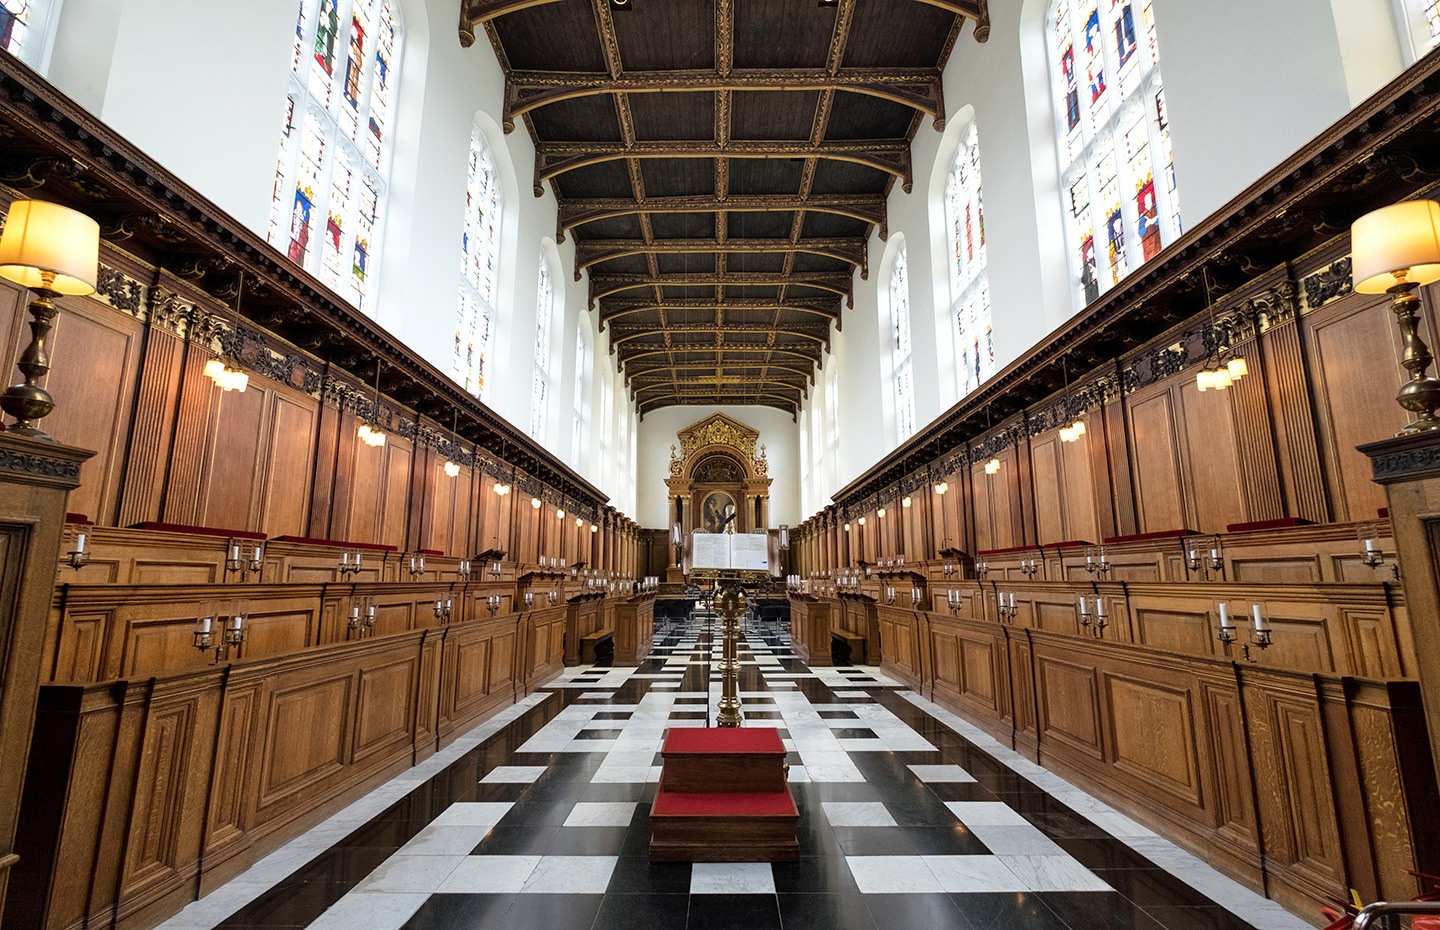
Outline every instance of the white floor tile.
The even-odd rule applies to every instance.
[[[1069,854],[1033,825],[1011,826],[984,824],[967,824],[970,831],[983,842],[993,855],[1026,855],[1065,856]]]
[[[946,806],[960,821],[968,826],[981,825],[1003,825],[1023,826],[1029,824],[1021,815],[1002,802],[946,802]]]
[[[498,823],[513,806],[513,802],[462,802],[453,804],[432,822],[432,826],[480,826],[491,827]]]
[[[692,867],[690,894],[772,894],[776,892],[770,863],[695,863]]]
[[[485,837],[491,828],[487,826],[440,826],[432,825],[425,828],[396,852],[396,855],[421,855],[468,856]]]
[[[468,857],[456,867],[438,889],[439,893],[518,893],[543,859],[539,856],[509,856],[483,855]]]
[[[624,827],[631,823],[638,805],[636,802],[577,802],[562,826],[569,827],[614,826]]]
[[[898,824],[882,802],[847,802],[825,801],[822,806],[828,821],[833,827],[894,827]]]
[[[519,890],[523,893],[548,894],[604,894],[618,860],[615,856],[545,856]]]
[[[309,930],[352,930],[357,927],[363,927],[367,930],[399,930],[430,897],[422,893],[406,893],[352,892],[343,897],[333,905],[319,918],[309,925]]]
[[[846,860],[860,891],[867,894],[894,893],[937,893],[945,890],[939,881],[920,856],[847,856]]]
[[[547,766],[498,766],[484,776],[481,780],[482,784],[512,783],[525,784],[533,783],[541,777],[547,770]]]
[[[1033,855],[1004,855],[997,857],[1032,891],[1112,891],[1111,887],[1079,862],[1067,856]]]
[[[1029,885],[1007,867],[1006,863],[996,856],[971,855],[952,856],[925,856],[923,861],[945,892],[1021,892],[1030,890]]]
[[[958,765],[948,764],[917,764],[907,766],[922,783],[972,783],[977,780]]]
[[[385,861],[354,888],[355,892],[434,893],[467,857],[464,856],[405,856],[395,855]]]

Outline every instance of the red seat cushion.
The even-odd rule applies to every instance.
[[[730,728],[672,728],[668,734],[662,750],[666,753],[784,753],[785,749],[775,727],[734,727]]]
[[[788,791],[768,793],[679,793],[660,790],[651,808],[653,816],[687,817],[742,816],[798,816],[797,807]]]

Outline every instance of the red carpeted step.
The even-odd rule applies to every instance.
[[[665,783],[676,793],[772,793],[786,790],[785,749],[775,727],[756,727],[752,728],[675,728],[670,730],[661,751]]]
[[[798,817],[798,811],[789,791],[742,793],[697,793],[660,790],[652,806],[652,817]]]

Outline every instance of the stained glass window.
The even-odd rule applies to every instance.
[[[1405,13],[1417,56],[1422,55],[1440,44],[1440,0],[1406,0]]]
[[[1429,30],[1431,48],[1440,43],[1440,0],[1429,0],[1424,5],[1423,11]]]
[[[977,129],[973,122],[964,133],[947,182],[945,200],[950,246],[951,313],[955,322],[957,395],[962,398],[995,372],[990,294],[988,284],[987,257]]]
[[[554,301],[552,278],[548,260],[542,257],[540,264],[537,292],[537,331],[534,358],[534,372],[532,382],[532,399],[530,435],[541,442],[545,441],[549,393],[552,380],[551,329]]]
[[[1047,19],[1058,132],[1064,215],[1076,300],[1086,305],[1181,234],[1182,228],[1151,0],[1054,0]]]
[[[48,0],[0,0],[0,47],[34,68],[39,65],[42,55],[49,14],[52,7]]]
[[[914,394],[910,308],[906,251],[903,245],[896,255],[888,284],[888,302],[892,340],[892,359],[898,438],[901,443],[913,435],[915,428]]]
[[[294,38],[284,124],[274,182],[268,240],[358,308],[366,310],[373,291],[373,260],[378,251],[390,158],[390,127],[401,38],[395,0],[301,0]]]
[[[495,315],[500,224],[502,201],[499,179],[487,139],[477,126],[472,133],[468,163],[465,216],[462,230],[460,286],[452,372],[468,391],[479,396],[485,384],[485,365],[490,356]]]

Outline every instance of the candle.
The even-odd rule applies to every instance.
[[[211,631],[212,625],[212,618],[208,617],[200,619],[197,624],[197,631],[202,634],[208,635]]]
[[[1198,557],[1195,549],[1189,549],[1189,559],[1192,563],[1197,561]]]
[[[452,606],[452,599],[445,599],[445,608],[447,612],[451,610]]]
[[[1227,605],[1222,602],[1219,606],[1220,627],[1225,630],[1230,630],[1234,628],[1234,623],[1233,618],[1229,615]]]
[[[1218,548],[1212,548],[1210,551],[1210,557],[1212,561],[1216,561],[1219,559]]]
[[[85,550],[86,538],[86,533],[81,533],[77,535],[76,546],[76,552],[83,554]]]
[[[1377,552],[1377,543],[1375,539],[1371,538],[1365,540],[1365,550],[1367,554]],[[80,535],[81,547],[83,550],[83,545],[84,535]]]
[[[357,569],[361,566],[362,553],[358,551],[355,554],[355,560],[354,564]]]
[[[342,566],[349,566],[349,551],[342,552]]]
[[[442,610],[442,600],[437,599],[435,603],[435,608],[434,608],[437,613]]]
[[[1013,592],[1010,592],[1008,596],[1008,606],[1013,609],[1016,605],[1015,600],[1015,596]]]
[[[1086,560],[1086,565],[1093,565],[1093,556],[1087,553]]]
[[[230,558],[233,560],[238,560],[239,556],[239,548],[238,544],[232,544],[230,551]]]
[[[1088,606],[1087,599],[1083,596],[1081,596],[1078,603],[1079,613],[1082,618],[1088,616]]]
[[[352,606],[351,617],[352,620],[358,621],[360,613],[360,608],[358,605],[353,607]]]
[[[1097,595],[1095,607],[1096,616],[1102,619],[1106,618],[1106,612],[1103,599]]]
[[[232,630],[238,630],[242,627],[243,621],[243,617],[239,615],[232,616],[232,618],[230,626]]]
[[[425,566],[425,562],[423,554],[419,560],[419,565],[420,571],[424,572]]]
[[[1262,618],[1260,605],[1256,604],[1252,606],[1252,614],[1254,626],[1256,632],[1263,632],[1269,629],[1269,624]]]

